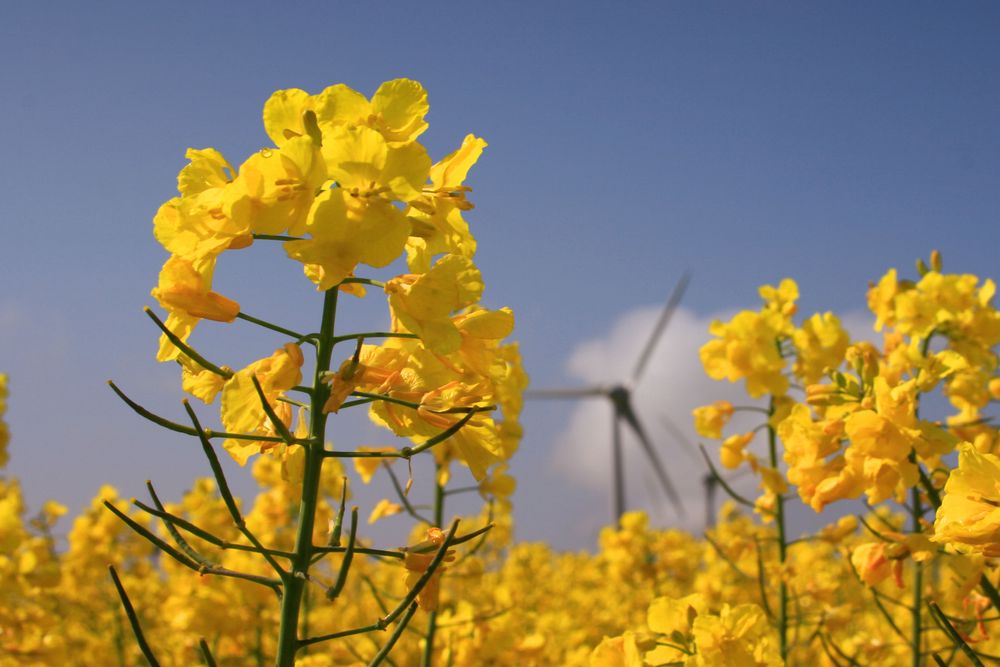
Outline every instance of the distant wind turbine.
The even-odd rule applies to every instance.
[[[536,399],[577,399],[595,397],[605,397],[610,400],[613,409],[612,430],[613,496],[614,518],[617,522],[626,509],[622,436],[622,421],[626,424],[636,436],[652,466],[655,474],[665,494],[681,516],[685,514],[683,504],[660,458],[648,437],[633,407],[632,393],[645,372],[653,351],[679,305],[690,279],[690,272],[685,272],[672,291],[639,357],[629,380],[609,386],[598,386],[570,389],[546,389],[527,391],[526,397]]]

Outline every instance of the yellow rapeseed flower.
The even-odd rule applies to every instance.
[[[952,471],[945,486],[943,499],[935,517],[933,541],[950,545],[959,550],[980,552],[990,557],[1000,556],[1000,459],[996,455],[981,453],[970,443],[964,443],[959,446],[958,468]]]

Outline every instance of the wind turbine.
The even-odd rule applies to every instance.
[[[605,397],[610,401],[613,411],[612,432],[613,508],[615,522],[619,520],[625,509],[625,494],[622,431],[622,421],[629,427],[637,438],[666,496],[681,515],[685,514],[683,504],[660,459],[637,415],[632,402],[632,393],[645,372],[653,351],[679,305],[690,279],[690,272],[685,272],[673,289],[639,357],[629,380],[608,386],[597,386],[574,389],[543,389],[525,392],[528,398],[547,399],[577,399],[595,397]]]

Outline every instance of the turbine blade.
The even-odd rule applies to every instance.
[[[607,395],[608,391],[602,387],[588,387],[590,388],[548,389],[528,390],[523,393],[525,397],[531,399],[571,399],[601,396]]]
[[[691,277],[690,271],[685,271],[673,289],[657,322],[639,358],[632,375],[632,387],[638,383],[646,368],[652,353],[680,303]]]
[[[694,462],[701,466],[705,465],[697,451],[697,447],[669,417],[665,414],[660,415],[662,425],[669,431],[672,436],[684,445],[682,449],[689,457]]]
[[[630,426],[638,438],[647,456],[652,464],[657,477],[665,493],[682,517],[686,516],[683,504],[658,455],[647,436],[630,403],[622,402],[618,407],[618,411],[621,416]]]

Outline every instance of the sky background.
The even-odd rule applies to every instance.
[[[663,426],[664,418],[690,431],[690,408],[739,391],[704,379],[695,356],[711,318],[758,305],[756,287],[792,275],[801,286],[801,313],[830,310],[843,314],[859,336],[871,328],[864,311],[866,285],[894,265],[911,274],[914,259],[939,248],[947,270],[997,277],[1000,209],[1000,6],[995,3],[551,2],[537,3],[195,3],[4,3],[0,11],[0,119],[5,157],[0,163],[0,370],[10,373],[11,462],[7,473],[21,477],[32,508],[51,496],[75,509],[85,505],[103,482],[138,495],[149,477],[173,500],[207,469],[195,442],[166,433],[132,415],[103,384],[110,377],[144,405],[181,418],[177,367],[155,364],[156,332],[142,313],[165,255],[151,235],[156,208],[173,195],[185,148],[214,146],[236,164],[268,143],[260,121],[261,105],[275,89],[299,87],[314,93],[340,82],[369,95],[385,80],[406,76],[423,82],[430,95],[429,131],[421,138],[435,160],[473,131],[491,144],[470,177],[476,209],[466,216],[477,238],[488,307],[512,306],[524,360],[535,387],[574,386],[626,378],[668,293],[686,268],[694,272],[690,290],[635,394],[639,410],[689,504],[687,527],[701,528],[701,466]],[[517,537],[574,549],[592,547],[598,528],[609,520],[610,412],[605,401],[586,404],[528,402],[522,417],[526,435],[514,462]],[[321,299],[277,246],[226,256],[215,289],[240,301],[246,312],[313,331]],[[196,334],[199,346],[234,368],[266,355],[283,341],[243,325],[204,325]],[[650,509],[657,525],[675,525],[630,448],[629,506]],[[334,445],[398,444],[350,418],[330,432]],[[343,307],[342,322],[385,323],[384,302],[375,295]],[[250,492],[249,473],[232,470],[236,490]],[[405,534],[408,521],[388,520],[386,529]]]

